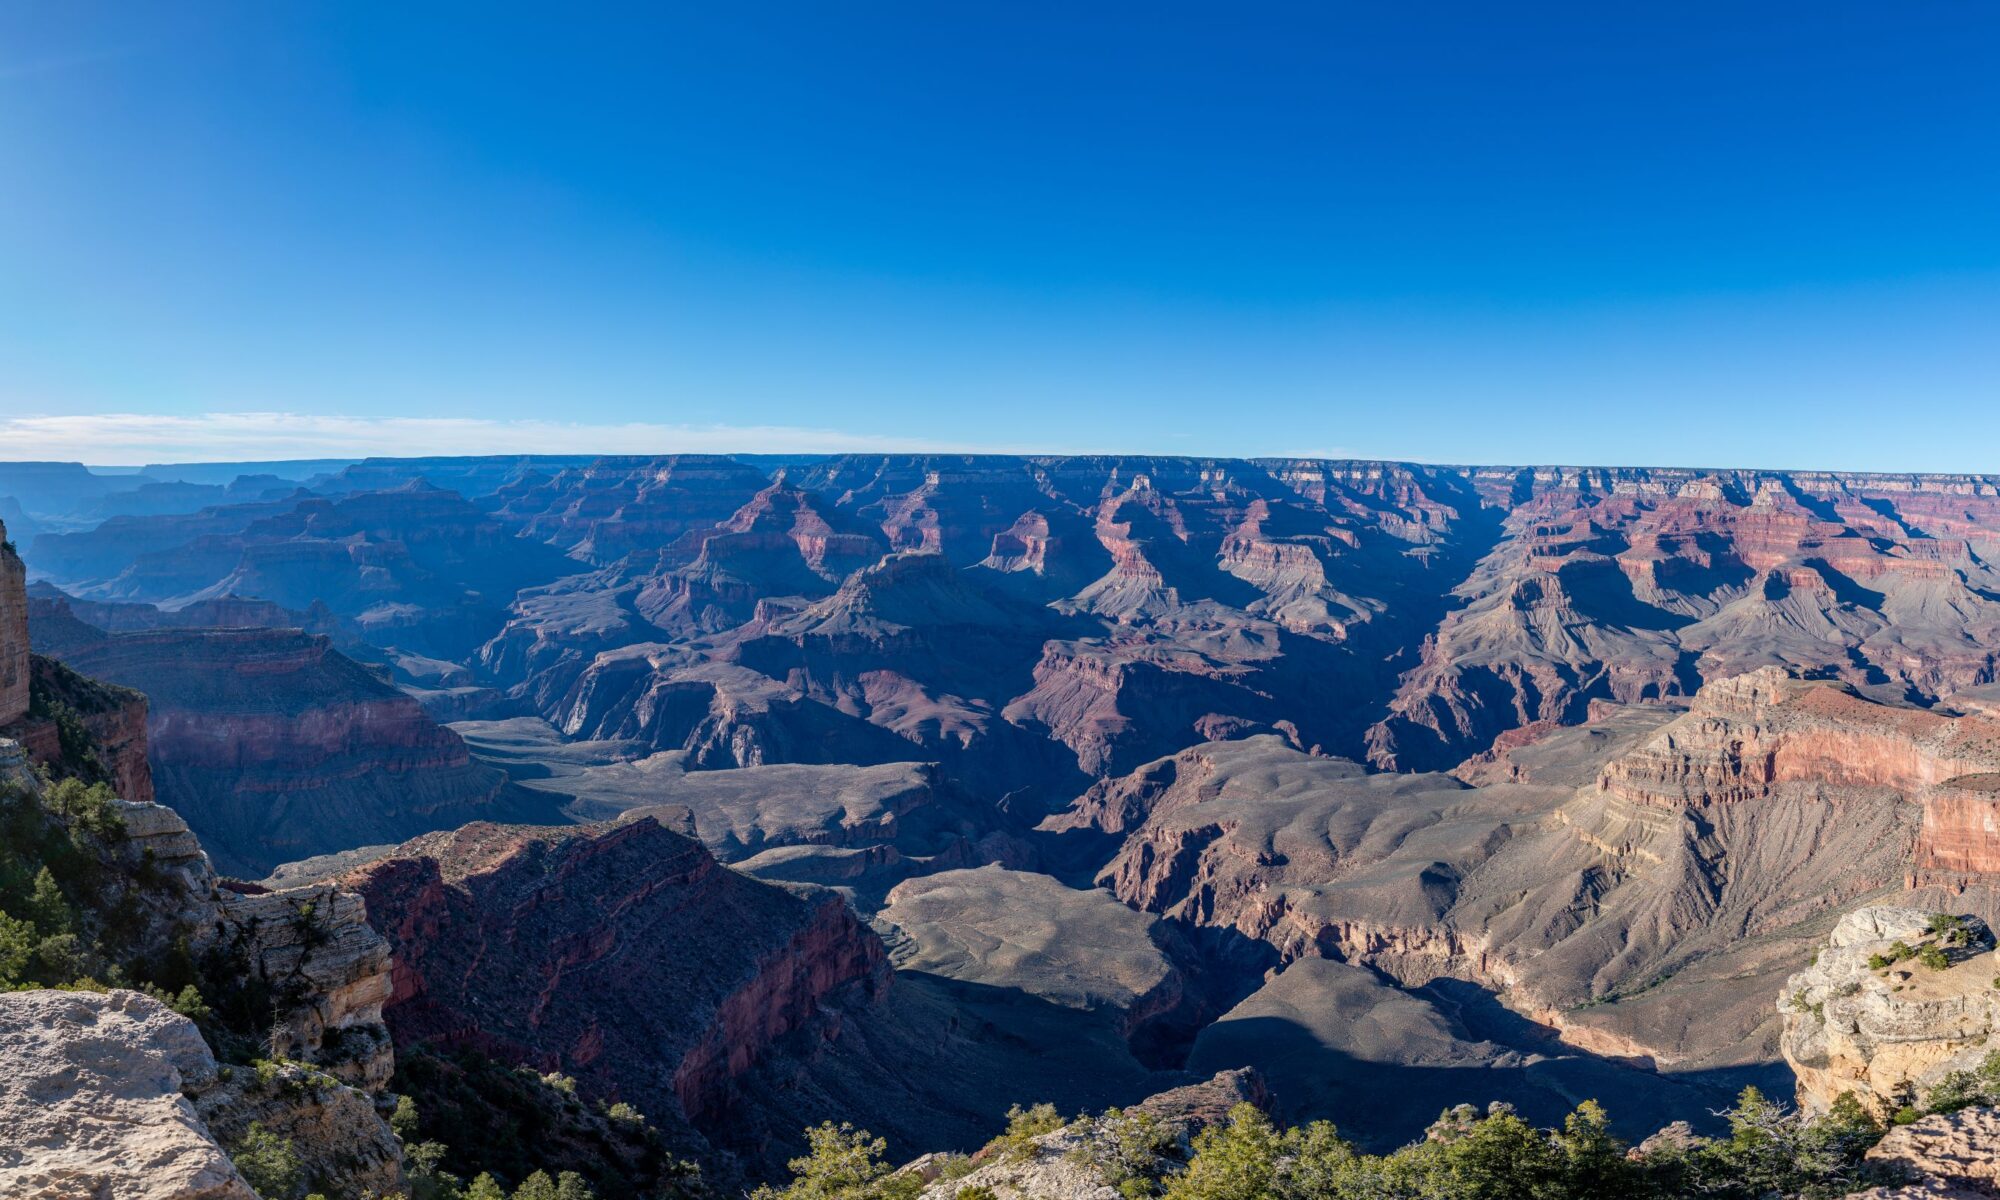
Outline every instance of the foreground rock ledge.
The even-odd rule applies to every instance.
[[[122,990],[99,994],[36,990],[0,995],[0,1195],[16,1200],[257,1200],[183,1092],[197,1092],[215,1084],[217,1065],[193,1023],[144,995]]]
[[[1872,1161],[1900,1166],[1914,1178],[1902,1186],[1879,1188],[1856,1194],[1856,1200],[1979,1200],[2000,1196],[2000,1108],[1971,1108],[1948,1114],[1932,1114],[1906,1127],[1893,1128],[1867,1156]]]

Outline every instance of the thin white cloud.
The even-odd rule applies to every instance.
[[[465,418],[345,417],[270,412],[262,413],[215,413],[181,416],[121,413],[0,417],[0,460],[80,461],[100,465],[137,465],[151,462],[224,461],[391,456],[511,454],[657,454],[691,452],[764,452],[768,453],[960,451],[968,448],[912,438],[876,436],[784,426],[676,425],[653,423],[604,424]]]

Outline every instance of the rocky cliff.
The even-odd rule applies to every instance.
[[[530,799],[508,788],[500,771],[472,761],[461,739],[429,718],[415,701],[332,648],[324,637],[283,629],[153,629],[85,637],[72,617],[58,646],[68,666],[143,691],[151,704],[146,715],[154,782],[160,799],[183,814],[224,868],[256,878],[281,862],[364,844],[381,844],[484,815],[516,816],[540,810]]]
[[[360,898],[325,885],[249,894],[222,887],[193,835],[173,811],[156,804],[45,793],[15,743],[0,741],[0,800],[10,832],[8,870],[41,871],[69,900],[65,958],[110,979],[162,980],[195,996],[210,1037],[233,1054],[271,1061],[219,1070],[196,1028],[157,1000],[82,980],[79,991],[15,991],[0,998],[0,1106],[14,1109],[3,1127],[46,1132],[0,1152],[0,1182],[20,1183],[8,1196],[155,1195],[183,1200],[236,1197],[241,1183],[215,1148],[238,1146],[254,1122],[290,1140],[309,1173],[326,1190],[345,1194],[388,1193],[404,1186],[400,1147],[375,1105],[393,1070],[393,1053],[381,1011],[390,987],[388,945],[369,925]],[[31,907],[30,938],[47,934],[56,917]],[[51,971],[44,936],[38,970]]]
[[[0,524],[0,727],[4,727],[27,714],[29,705],[29,653],[26,572],[12,542],[6,540],[5,526]]]
[[[1850,1092],[1883,1116],[1917,1103],[1951,1071],[1976,1069],[2000,1044],[2000,989],[1994,986],[2000,964],[1983,923],[1958,918],[1909,907],[1871,906],[1847,914],[1835,926],[1810,967],[1791,977],[1777,1003],[1784,1017],[1783,1053],[1797,1077],[1800,1104],[1810,1110],[1823,1110],[1842,1094]]]
[[[1703,684],[1767,665],[1829,671],[1856,685],[1882,683],[1933,700],[1994,679],[2000,608],[1992,599],[2000,540],[2000,480],[1985,476],[1898,476],[1796,472],[1540,469],[1516,472],[1474,471],[1475,485],[1508,508],[1504,536],[1458,590],[1464,605],[1441,623],[1369,740],[1374,761],[1403,769],[1451,765],[1509,728],[1546,720],[1574,723],[1595,697],[1627,702],[1694,692]]]
[[[1806,956],[1842,907],[1912,884],[1934,885],[1942,855],[1976,870],[1950,875],[1970,901],[1986,841],[1965,798],[2000,748],[1988,718],[1872,703],[1844,685],[1767,669],[1706,687],[1685,712],[1670,706],[1605,707],[1587,728],[1546,732],[1471,773],[1479,787],[1449,775],[1371,775],[1352,762],[1309,756],[1271,735],[1193,748],[1091,789],[1067,812],[1043,821],[1064,858],[1135,907],[1164,915],[1206,939],[1207,952],[1245,965],[1327,957],[1368,965],[1413,988],[1445,977],[1479,984],[1574,1047],[1626,1061],[1736,1071],[1776,1057],[1779,1022],[1767,998]]]
[[[867,994],[887,982],[882,947],[833,893],[788,891],[735,873],[717,863],[700,844],[642,816],[619,823],[563,829],[474,824],[417,839],[345,876],[395,947],[395,983],[384,1013],[400,1045],[469,1049],[573,1076],[596,1098],[626,1098],[662,1125],[703,1124],[728,1108],[735,1082],[782,1036],[807,1023],[832,993],[851,988]]]
[[[0,1194],[27,1200],[101,1195],[126,1200],[259,1200],[197,1111],[194,1100],[218,1086],[218,1064],[193,1023],[154,1000],[127,990],[103,994],[40,991],[0,994],[0,1128],[7,1130],[7,1149],[0,1153]]]
[[[148,705],[143,693],[78,674],[56,659],[36,654],[30,658],[30,701],[28,713],[10,725],[0,726],[0,735],[18,742],[32,760],[59,776],[108,783],[119,795],[141,801],[154,798],[146,728]]]

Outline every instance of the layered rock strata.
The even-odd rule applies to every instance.
[[[466,1048],[574,1076],[596,1096],[627,1098],[660,1123],[701,1122],[728,1106],[734,1082],[778,1039],[809,1021],[829,995],[850,987],[869,993],[887,983],[883,948],[833,892],[791,892],[747,878],[719,865],[699,843],[642,816],[619,823],[563,829],[476,824],[414,840],[345,876],[395,948],[394,988],[384,1013],[400,1044]]]
[[[160,799],[183,813],[224,868],[255,878],[282,862],[368,843],[390,842],[480,816],[518,816],[541,808],[507,787],[503,773],[472,760],[462,740],[424,713],[418,703],[331,647],[325,637],[282,629],[155,629],[83,638],[72,628],[61,644],[65,663],[76,670],[142,691],[150,701],[146,716],[154,783]]]
[[[1976,1069],[2000,1044],[2000,990],[1993,985],[2000,966],[1982,925],[1963,947],[1950,947],[1933,932],[1933,913],[1915,907],[1875,906],[1852,911],[1838,922],[1811,967],[1791,977],[1777,1004],[1784,1018],[1783,1052],[1797,1079],[1800,1104],[1818,1112],[1849,1091],[1883,1116],[1918,1101],[1950,1071]],[[1903,952],[1937,945],[1949,957],[1945,965],[1927,965]]]

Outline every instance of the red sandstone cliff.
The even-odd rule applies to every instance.
[[[700,1124],[730,1103],[732,1086],[780,1037],[811,1020],[827,997],[851,986],[869,994],[887,984],[883,947],[834,893],[814,890],[796,892],[756,881],[719,865],[700,844],[643,817],[622,823],[564,828],[474,825],[417,839],[344,877],[395,948],[394,991],[385,1013],[400,1045],[469,1046],[500,1058],[573,1075],[593,1094],[628,1098],[657,1122]]]

